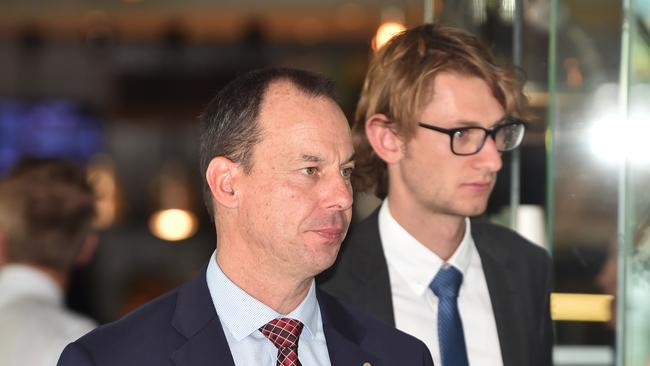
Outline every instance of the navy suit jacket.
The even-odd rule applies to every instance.
[[[491,224],[472,221],[471,230],[482,264],[494,313],[504,366],[552,366],[553,332],[549,306],[552,283],[552,271],[550,258],[545,250],[533,244],[509,229]],[[394,313],[388,268],[379,233],[377,209],[373,214],[352,228],[343,244],[335,265],[318,278],[321,288],[341,300],[373,315],[387,324],[395,326]],[[432,333],[437,328],[431,324]]]
[[[120,320],[100,327],[67,346],[59,359],[58,366],[162,366],[166,365],[185,366],[235,366],[219,319],[215,310],[207,285],[204,270],[197,277],[179,288],[147,304]],[[415,365],[432,366],[433,362],[425,345],[418,340],[381,323],[373,318],[346,307],[327,294],[317,291],[317,295],[330,359],[333,366],[363,365],[367,362],[374,366]]]

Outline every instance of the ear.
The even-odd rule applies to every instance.
[[[238,173],[240,169],[239,165],[227,158],[219,156],[211,160],[206,171],[206,179],[211,191],[213,200],[219,204],[226,207],[231,208],[237,207],[238,203],[237,197],[233,181],[233,177]]]
[[[365,131],[369,142],[377,155],[388,164],[393,164],[399,162],[403,155],[403,142],[397,134],[395,130],[391,127],[389,119],[384,114],[375,114],[368,119],[365,124]]]
[[[97,234],[93,233],[89,233],[86,238],[83,245],[77,257],[76,264],[81,267],[87,265],[92,259],[96,251],[99,240]]]

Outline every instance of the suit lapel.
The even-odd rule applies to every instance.
[[[330,296],[318,290],[317,294],[329,356],[332,366],[345,366],[364,365],[366,362],[377,366],[381,365],[375,356],[373,356],[364,350],[361,346],[362,341],[365,334],[365,328],[342,306]]]
[[[221,325],[208,290],[206,280],[205,269],[191,281],[180,289],[174,315],[172,321],[172,326],[180,333],[187,338],[187,342],[175,351],[171,357],[177,366],[235,366]]]
[[[518,297],[515,281],[509,270],[509,263],[511,259],[507,251],[502,250],[502,246],[495,243],[489,234],[487,226],[472,222],[472,234],[481,259],[495,318],[499,340],[504,366],[515,366],[527,364],[525,356],[528,352],[526,346],[523,326],[524,322],[523,315]]]
[[[350,251],[348,258],[355,258],[358,262],[354,267],[356,271],[355,276],[360,280],[361,284],[350,290],[358,293],[364,297],[363,303],[372,304],[373,309],[364,309],[391,326],[395,326],[392,298],[388,268],[381,241],[378,224],[379,207],[367,218],[361,222],[352,234],[349,240],[345,243]]]

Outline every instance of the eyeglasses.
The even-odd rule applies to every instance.
[[[476,154],[481,150],[489,136],[494,140],[496,147],[499,152],[504,152],[516,149],[522,143],[526,128],[526,123],[518,118],[512,117],[507,117],[492,129],[488,129],[481,127],[466,127],[447,129],[419,122],[418,126],[449,135],[451,151],[456,155],[465,156]]]

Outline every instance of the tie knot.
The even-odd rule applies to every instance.
[[[453,266],[450,265],[445,268],[440,269],[431,283],[430,286],[436,296],[440,298],[442,297],[447,298],[455,298],[458,296],[458,292],[463,280],[463,274]]]
[[[269,339],[278,349],[286,348],[297,349],[298,345],[298,341],[304,325],[298,320],[290,318],[280,318],[271,320],[270,322],[259,328],[263,335]]]

